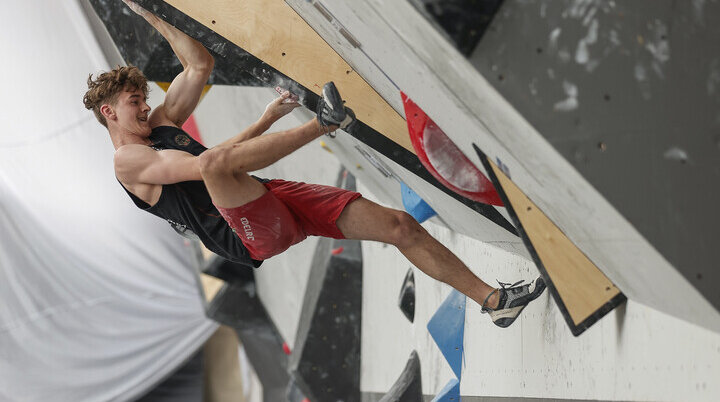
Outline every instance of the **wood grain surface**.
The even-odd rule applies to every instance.
[[[188,0],[170,0],[166,2],[258,58],[311,91],[319,95],[325,82],[334,81],[347,105],[353,109],[359,119],[401,146],[414,153],[409,137],[405,120],[364,80],[291,8],[282,0],[207,0],[203,2]]]

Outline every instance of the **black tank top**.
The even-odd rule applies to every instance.
[[[130,192],[125,189],[137,207],[166,220],[179,234],[192,239],[199,239],[209,250],[222,257],[233,262],[255,267],[259,267],[262,261],[250,259],[249,253],[239,238],[232,230],[214,205],[203,181],[186,181],[174,184],[163,185],[161,194],[157,203],[151,206]],[[152,148],[156,150],[174,149],[188,152],[196,156],[208,149],[193,139],[182,130],[171,126],[161,126],[153,129],[149,138],[153,143]]]

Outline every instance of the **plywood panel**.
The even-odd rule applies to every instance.
[[[360,120],[413,153],[404,119],[333,50],[299,15],[282,0],[209,0],[200,2],[189,0],[169,0],[168,3],[310,90],[320,95],[323,83],[333,80],[344,98]]]
[[[530,252],[536,256],[550,280],[557,296],[576,328],[590,318],[606,308],[621,292],[570,240],[510,179],[495,163],[485,159],[484,161],[489,166],[508,202],[521,227],[519,231],[523,232],[529,242]]]

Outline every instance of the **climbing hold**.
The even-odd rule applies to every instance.
[[[334,153],[333,152],[327,145],[324,141],[320,141],[320,146],[326,151],[330,153]]]
[[[406,118],[412,144],[421,162],[430,173],[444,185],[455,192],[467,198],[486,204],[502,206],[503,204],[492,184],[487,178],[425,113],[422,109],[403,93],[401,92],[406,114]]]
[[[415,304],[415,288],[414,273],[412,268],[410,268],[407,273],[402,285],[398,303],[400,309],[410,322],[414,322]]]
[[[687,163],[689,158],[687,152],[681,148],[674,146],[666,151],[663,155],[664,158],[668,160],[679,162],[683,164]]]
[[[466,296],[454,289],[435,313],[427,325],[428,331],[458,379],[461,379],[461,370],[463,347],[465,316]]]
[[[402,201],[405,209],[414,219],[420,223],[436,215],[436,212],[416,193],[404,183],[401,184]]]
[[[419,402],[423,401],[420,361],[417,352],[413,350],[403,371],[390,389],[380,400],[380,402]]]
[[[285,342],[283,342],[283,350],[286,355],[290,355],[291,353],[291,351],[287,343]]]
[[[341,246],[332,250],[331,253],[333,255],[338,255],[344,252],[344,248]]]

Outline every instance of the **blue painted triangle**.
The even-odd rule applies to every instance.
[[[446,385],[435,397],[431,402],[458,402],[461,400],[460,393],[460,384],[458,379],[452,378]]]
[[[454,289],[435,313],[427,325],[427,329],[455,374],[458,380],[461,378],[461,372],[463,348],[466,296]]]
[[[406,211],[420,223],[422,223],[426,220],[436,215],[436,212],[414,191],[404,183],[401,184],[402,201]]]

